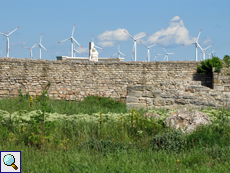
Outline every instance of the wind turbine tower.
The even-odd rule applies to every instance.
[[[40,51],[40,55],[39,59],[41,59],[41,48],[42,48],[48,52],[48,50],[41,44],[42,38],[43,33],[42,35],[41,33],[40,41],[41,42],[34,47],[39,47]]]
[[[35,47],[36,47],[37,43],[35,44],[31,47],[29,48],[30,47],[21,46],[23,47],[30,50],[30,58],[33,59],[32,49]]]
[[[6,50],[7,54],[6,57],[9,57],[10,48],[9,45],[9,36],[18,29],[20,28],[18,27],[12,31],[8,34],[5,34],[0,32],[1,35],[6,36],[7,40],[7,46]]]
[[[165,58],[167,62],[168,60],[168,55],[171,54],[177,54],[175,53],[168,53],[163,46],[162,47],[164,50],[166,54],[163,60],[164,62]]]
[[[182,46],[194,44],[195,46],[195,60],[198,61],[198,51],[197,50],[198,40],[202,30],[201,28],[200,31],[196,40],[194,43],[184,44]]]
[[[156,60],[157,62],[157,56],[162,55],[164,54],[157,54],[154,49],[153,50],[155,54],[155,56],[153,60]]]
[[[75,24],[74,24],[71,37],[67,39],[63,40],[57,43],[59,43],[64,42],[68,40],[71,40],[71,57],[73,57],[74,45],[73,43],[75,42],[76,43],[82,48],[83,48],[74,38],[73,36],[75,27]]]
[[[146,34],[137,38],[132,37],[132,36],[125,31],[124,32],[133,39],[134,43],[133,51],[134,57],[134,61],[138,60],[137,59],[136,54],[136,41],[141,38],[148,35],[149,34]]]
[[[149,46],[145,45],[141,40],[140,43],[142,43],[147,49],[147,58],[149,63],[150,61],[150,48],[160,43],[157,43],[153,45]]]
[[[120,55],[122,55],[126,57],[128,57],[126,55],[121,52],[120,51],[120,44],[118,42],[118,52],[111,56],[112,57],[116,55],[117,53],[118,55],[119,60],[120,59]]]

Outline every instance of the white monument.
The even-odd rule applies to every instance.
[[[98,61],[98,51],[95,49],[94,42],[89,42],[89,61],[99,62]]]

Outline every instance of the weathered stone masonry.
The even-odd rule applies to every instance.
[[[143,86],[159,86],[166,81],[169,80],[200,81],[201,84],[205,86],[210,86],[213,80],[196,73],[196,68],[199,62],[184,61],[182,62],[118,62],[106,62],[108,63],[100,62],[95,63],[91,62],[59,61],[35,60],[8,58],[0,58],[0,97],[13,96],[17,96],[20,88],[23,93],[28,93],[33,96],[41,93],[43,89],[48,89],[49,96],[54,99],[76,100],[80,100],[89,94],[95,94],[109,96],[115,98],[126,98],[127,94],[127,87],[131,87],[140,85]],[[48,87],[48,83],[50,83],[51,87]]]

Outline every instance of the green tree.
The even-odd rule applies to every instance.
[[[229,55],[225,55],[223,59],[223,60],[226,64],[229,68],[230,62],[230,56]]]
[[[215,70],[214,72],[216,72],[220,73],[221,68],[223,68],[222,61],[217,57],[212,57],[212,59],[208,59],[203,61],[201,61],[201,65],[197,66],[197,73],[209,75],[207,76],[210,76],[211,75],[212,77],[212,69],[214,66]]]

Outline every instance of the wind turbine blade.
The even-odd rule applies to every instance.
[[[146,35],[141,36],[135,39],[136,40],[137,40],[150,34],[146,34]]]
[[[40,41],[40,45],[42,40],[42,35],[44,34],[41,34]]]
[[[126,57],[128,57],[126,55],[121,52],[119,53],[121,54]]]
[[[18,27],[8,34],[8,37],[10,35],[18,29],[20,28],[20,26]]]
[[[170,54],[177,54],[175,53],[167,53]]]
[[[213,44],[209,46],[204,49],[205,50],[214,45],[215,44]]]
[[[71,37],[73,37],[75,26],[75,22],[74,24]]]
[[[112,57],[116,55],[117,54],[119,53],[115,53],[115,54],[110,57]]]
[[[184,44],[181,46],[191,45],[192,44],[196,44],[194,43],[187,43],[189,44]]]
[[[0,32],[1,35],[8,36],[5,34]]]
[[[217,50],[215,48],[215,50],[211,52],[211,54]]]
[[[197,42],[198,47],[203,51],[203,49]]]
[[[199,37],[201,33],[202,29],[201,28],[197,38],[197,43],[199,38]]]
[[[82,47],[72,36],[73,41],[76,43],[82,48]]]
[[[135,40],[132,36],[125,31],[124,32],[134,40]]]
[[[103,48],[99,47],[94,45],[95,48],[96,46],[96,48],[104,50]]]
[[[145,45],[141,40],[140,43],[142,43],[146,48],[150,48],[146,45]]]
[[[30,49],[29,47],[22,46],[23,48]]]
[[[92,42],[94,42],[94,39],[92,34]]]
[[[74,50],[74,51],[80,54],[82,54],[82,53],[75,49]]]
[[[41,46],[42,48],[48,52],[48,51],[42,44]]]
[[[31,47],[32,48],[33,48],[37,46],[38,42]]]
[[[71,39],[72,38],[68,38],[68,39],[63,40],[57,43],[59,43],[64,42]]]
[[[163,46],[162,47],[166,53],[167,55],[167,52]]]
[[[158,44],[160,43],[157,43],[148,47],[150,48],[157,45]]]

